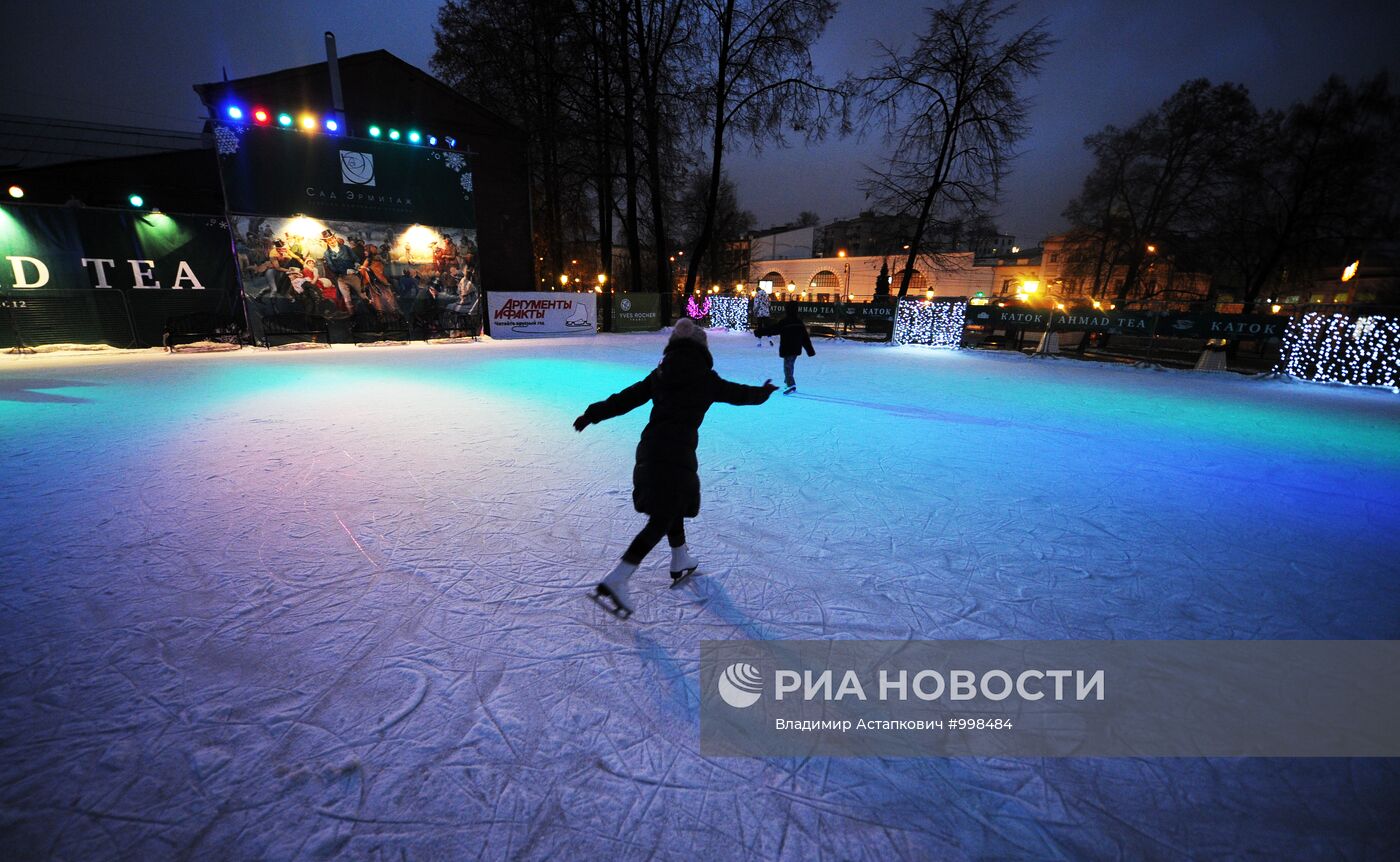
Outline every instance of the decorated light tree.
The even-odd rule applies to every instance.
[[[698,295],[692,295],[687,299],[686,315],[697,322],[701,322],[710,314],[711,301],[707,295],[703,300],[703,302],[699,301]]]

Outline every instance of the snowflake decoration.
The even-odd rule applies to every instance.
[[[469,172],[461,174],[460,184],[464,191],[469,194],[473,192],[473,175]]]
[[[231,155],[238,152],[240,144],[239,137],[242,130],[220,125],[215,127],[214,133],[217,151],[219,155]]]
[[[456,172],[461,173],[466,167],[466,162],[465,157],[458,153],[449,153],[442,156],[444,161],[448,168]]]

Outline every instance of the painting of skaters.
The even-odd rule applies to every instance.
[[[288,218],[237,216],[233,222],[243,288],[250,310],[262,317],[297,312],[350,322],[357,329],[405,328],[425,337],[447,327],[443,321],[451,314],[479,319],[480,307],[475,230],[417,225],[395,225],[314,219],[303,216]]]

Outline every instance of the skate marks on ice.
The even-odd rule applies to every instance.
[[[1080,438],[1093,438],[1092,434],[1057,427],[1019,423],[996,417],[986,417],[906,404],[889,404],[860,399],[811,394],[806,392],[792,392],[789,397],[796,400],[810,401],[864,410],[875,410],[892,415],[911,419],[996,428],[1009,428],[1040,433],[1051,433]]]
[[[1119,451],[1043,433],[1058,384],[1046,375],[1040,402],[1022,401],[1023,383],[972,356],[935,375],[857,350],[824,349],[823,395],[863,402],[878,372],[910,403],[1011,420],[1004,445],[986,446],[988,426],[834,403],[712,412],[701,433],[702,516],[688,525],[710,571],[672,592],[662,549],[634,577],[637,618],[621,625],[579,602],[642,524],[630,504],[630,467],[642,415],[591,439],[567,428],[581,401],[654,365],[658,342],[615,353],[625,370],[593,385],[589,368],[536,394],[476,384],[475,354],[387,348],[369,362],[337,355],[207,361],[180,387],[124,369],[91,378],[125,387],[160,419],[136,422],[92,406],[5,402],[18,422],[0,429],[7,531],[0,531],[0,557],[16,575],[0,583],[0,747],[4,844],[28,848],[19,858],[587,858],[849,858],[1361,856],[1395,833],[1382,802],[1400,774],[1389,762],[708,760],[697,752],[697,644],[702,638],[899,637],[1392,637],[1394,589],[1385,585],[1396,523],[1385,465],[1364,489],[1356,478],[1370,462],[1297,462],[1239,439],[1222,448],[1203,424],[1185,445],[1111,422],[1071,427],[1156,456],[1145,473]],[[1214,475],[1278,480],[1290,490],[1258,500],[1259,518],[1243,525]],[[736,380],[771,377],[772,357],[737,358],[717,336],[717,364]],[[64,437],[32,433],[41,411],[65,414]],[[1101,375],[1106,412],[1135,376]],[[297,382],[300,374],[356,384],[324,393]],[[509,355],[554,354],[559,345],[512,345]],[[816,446],[805,444],[813,416],[829,419]],[[608,338],[573,349],[611,358]],[[1365,490],[1354,497],[1314,494],[1322,486]]]

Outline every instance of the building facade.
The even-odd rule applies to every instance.
[[[750,262],[746,287],[750,291],[759,287],[798,299],[817,301],[833,301],[840,298],[852,301],[868,301],[874,298],[881,269],[890,262],[895,264],[890,274],[892,295],[899,291],[902,261],[879,256],[849,256],[754,260]],[[943,297],[970,296],[991,290],[992,274],[990,269],[974,265],[974,255],[970,252],[942,255],[938,265],[922,259],[911,275],[908,297],[922,298],[930,295]]]

